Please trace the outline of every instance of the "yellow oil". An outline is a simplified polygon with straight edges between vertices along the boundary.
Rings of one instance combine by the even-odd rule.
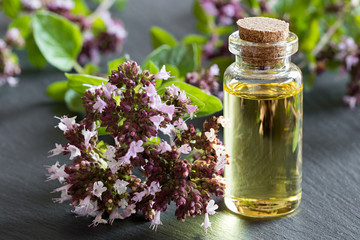
[[[250,217],[274,217],[290,213],[296,209],[300,203],[301,197],[302,167],[302,106],[303,102],[302,89],[295,82],[266,84],[237,83],[224,84],[224,115],[231,120],[231,127],[224,130],[226,150],[231,156],[230,164],[225,169],[225,176],[227,185],[225,197],[225,204],[232,211]]]

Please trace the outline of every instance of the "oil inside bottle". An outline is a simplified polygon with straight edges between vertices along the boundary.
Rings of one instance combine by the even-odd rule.
[[[226,206],[233,212],[252,217],[274,217],[293,212],[300,203],[301,197],[302,165],[302,87],[297,86],[295,82],[263,84],[231,83],[224,85],[224,114],[232,123],[230,128],[225,129],[225,144],[227,152],[231,155],[230,165],[225,167],[225,176],[227,184],[225,199]]]

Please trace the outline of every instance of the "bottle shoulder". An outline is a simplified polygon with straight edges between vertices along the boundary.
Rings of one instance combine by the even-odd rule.
[[[300,69],[294,64],[291,62],[286,70],[278,71],[257,72],[251,71],[247,71],[236,66],[236,63],[232,63],[226,70],[224,74],[224,90],[229,93],[237,96],[249,99],[272,99],[283,98],[294,95],[302,91],[303,87],[302,74]]]

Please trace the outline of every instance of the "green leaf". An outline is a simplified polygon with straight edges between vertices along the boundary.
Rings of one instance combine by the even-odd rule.
[[[206,43],[207,42],[207,38],[205,36],[197,34],[190,34],[186,36],[182,39],[182,43],[185,44],[191,44],[193,43],[202,45]]]
[[[40,51],[37,45],[33,36],[33,34],[30,34],[26,40],[25,42],[26,44],[25,46],[27,54],[27,57],[30,63],[34,65],[35,67],[39,68],[43,68],[46,64],[47,63],[46,60]]]
[[[168,45],[172,47],[176,45],[177,43],[177,41],[172,34],[171,34],[165,30],[159,27],[155,27],[157,26],[150,28],[150,32],[152,41],[153,48],[155,49],[162,45]]]
[[[1,7],[5,14],[11,18],[15,18],[21,10],[21,0],[2,0],[1,3]]]
[[[82,74],[86,74],[91,75],[95,73],[98,73],[100,71],[100,67],[96,65],[91,63],[88,63],[84,66]]]
[[[316,45],[320,37],[320,33],[319,26],[317,19],[313,19],[315,20],[312,20],[309,27],[308,28],[306,35],[300,45],[300,48],[305,51],[312,51],[312,50]]]
[[[83,95],[89,87],[88,86],[84,86],[83,84],[87,84],[97,86],[102,84],[102,83],[106,84],[108,80],[104,78],[100,77],[83,74],[73,74],[65,73],[65,75],[68,79],[68,83],[69,87],[70,88],[78,93]]]
[[[210,95],[207,94],[200,89],[196,87],[183,82],[178,82],[174,81],[172,82],[168,82],[162,85],[160,89],[158,89],[158,94],[163,94],[164,92],[166,87],[171,85],[173,84],[186,92],[187,96],[192,100],[193,104],[198,106],[199,110],[200,111],[195,114],[198,116],[205,116],[216,112],[222,110],[222,103],[217,97]]]
[[[216,26],[215,32],[219,34],[220,35],[227,35],[235,31],[236,30],[235,27],[231,26],[218,26],[217,28]]]
[[[82,104],[82,100],[81,97],[83,96],[71,89],[69,89],[65,94],[65,98],[64,96],[65,102],[69,110],[74,112],[78,112],[80,113],[85,111],[85,110]]]
[[[31,30],[31,26],[30,24],[31,20],[31,16],[27,14],[26,14],[24,15],[23,15],[14,19],[9,26],[9,29],[14,28],[15,28],[19,29],[21,36],[25,39],[28,37]]]
[[[65,99],[65,95],[68,89],[68,81],[66,80],[62,80],[64,81],[58,81],[51,84],[47,87],[46,94],[51,98],[57,101],[63,102]]]
[[[203,22],[198,22],[196,25],[196,29],[200,32],[206,34],[210,34],[211,32],[211,30],[208,24]]]
[[[118,70],[118,67],[119,65],[127,60],[125,56],[123,57],[122,57],[118,59],[113,60],[107,63],[108,67],[108,74],[111,75],[113,69],[114,70]]]
[[[193,9],[193,13],[195,17],[198,21],[207,23],[209,21],[209,17],[201,6],[199,2],[199,0],[195,0],[194,2]]]
[[[98,134],[99,136],[104,135],[109,135],[110,133],[106,131],[107,127],[102,127],[98,128],[97,132],[98,130]]]
[[[35,14],[33,21],[34,38],[41,52],[48,62],[62,71],[68,71],[72,69],[75,61],[76,61],[82,46],[82,35],[78,26],[65,18],[53,13],[43,11]]]
[[[91,12],[90,11],[85,1],[83,0],[74,0],[75,5],[73,9],[70,11],[74,14],[87,15]]]
[[[124,10],[126,7],[129,0],[116,0],[116,6],[119,11]]]
[[[143,67],[148,61],[152,61],[159,69],[164,65],[168,65],[167,64],[175,66],[179,69],[180,76],[185,76],[189,72],[193,72],[195,69],[197,61],[197,49],[195,44],[190,44],[192,45],[186,44],[188,45],[178,45],[172,48],[167,45],[163,45],[156,49],[151,53],[149,55],[142,64]]]
[[[168,64],[166,64],[165,67],[167,72],[170,72],[170,75],[176,78],[179,78],[180,76],[179,70],[176,66]]]
[[[216,57],[211,60],[210,66],[214,64],[217,64],[220,70],[219,76],[219,80],[222,80],[224,73],[227,67],[234,62],[234,59],[230,57]]]

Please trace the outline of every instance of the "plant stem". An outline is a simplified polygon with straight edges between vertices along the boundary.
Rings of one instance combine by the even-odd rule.
[[[103,12],[109,10],[115,2],[115,0],[105,0],[101,2],[95,10],[95,11],[88,16],[87,19],[92,22],[95,18]]]
[[[314,48],[311,53],[315,56],[320,52],[329,41],[332,36],[336,31],[341,23],[342,23],[344,15],[344,10],[340,15],[336,22],[331,26],[325,34],[320,40]]]
[[[74,62],[74,66],[73,66],[76,72],[79,73],[83,73],[84,71],[83,67],[76,61]]]

